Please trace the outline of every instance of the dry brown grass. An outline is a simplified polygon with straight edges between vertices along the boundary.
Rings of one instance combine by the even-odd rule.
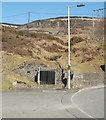
[[[60,39],[50,35],[35,33],[30,33],[26,31],[16,31],[12,29],[3,28],[3,38],[2,36],[3,47],[2,47],[4,51],[8,51],[7,52],[23,56],[30,56],[37,59],[37,58],[39,59],[38,55],[36,54],[40,54],[40,52],[43,48],[45,51],[52,52],[63,52],[64,50],[63,46],[62,45],[63,41]],[[55,41],[56,42],[51,45],[49,44]],[[56,43],[60,43],[60,46],[59,44],[57,45]]]
[[[5,28],[3,28],[3,51],[5,51],[6,52],[2,52],[3,60],[3,69],[5,76],[3,80],[3,89],[13,89],[12,82],[17,79],[17,80],[21,80],[27,82],[29,85],[28,80],[25,76],[20,76],[13,73],[12,70],[19,67],[20,66],[25,62],[28,64],[28,63],[35,62],[36,64],[38,63],[42,63],[48,66],[53,67],[59,67],[57,63],[58,62],[61,66],[63,68],[67,70],[68,62],[67,55],[68,57],[67,46],[67,36],[53,36],[42,34],[35,34],[29,33],[26,31],[17,31]],[[71,43],[71,69],[75,71],[82,72],[102,72],[100,65],[103,65],[104,63],[104,48],[103,44],[98,44],[100,43],[94,44],[90,44],[89,41],[89,39],[87,43],[86,36],[85,38],[76,44],[77,40],[73,45]],[[77,39],[79,37],[78,35]]]

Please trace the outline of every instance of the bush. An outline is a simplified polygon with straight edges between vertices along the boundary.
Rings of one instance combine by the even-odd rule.
[[[12,39],[10,36],[9,39]]]
[[[81,37],[79,37],[75,36],[71,38],[71,45],[73,45],[80,42],[84,41],[85,40]]]
[[[19,35],[16,35],[16,38],[19,38]]]
[[[61,55],[56,55],[58,56],[55,56],[49,59],[52,61],[55,61],[61,57]]]

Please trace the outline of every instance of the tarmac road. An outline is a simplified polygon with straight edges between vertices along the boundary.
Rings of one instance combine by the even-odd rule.
[[[101,117],[99,118],[103,117],[104,113],[103,114],[104,109],[104,105],[103,101],[104,101],[103,95],[104,97],[103,88],[99,88],[101,89],[95,89],[82,91],[78,93],[76,92],[79,90],[74,89],[68,90],[70,91],[60,90],[50,90],[52,91],[46,90],[42,90],[44,91],[38,90],[17,90],[10,92],[3,92],[2,97],[2,117],[5,118],[82,118]],[[91,110],[92,108],[92,112]],[[96,109],[96,113],[95,111]]]
[[[3,101],[3,105],[2,103],[3,108],[2,110],[3,118],[74,118],[74,116],[68,112],[66,110],[64,106],[61,102],[62,96],[67,93],[66,91],[62,90],[61,91],[59,90],[55,91],[55,90],[50,91],[46,90],[42,91],[38,90],[16,90],[18,91],[8,92],[3,92],[3,98],[2,96]],[[74,91],[72,91],[72,94],[76,92]]]
[[[91,118],[104,118],[104,104],[106,101],[105,97],[104,96],[104,92],[106,89],[106,88],[102,87],[101,89],[101,87],[99,88],[86,89],[74,94],[71,98],[72,103],[75,104],[75,105],[80,111],[86,115]]]

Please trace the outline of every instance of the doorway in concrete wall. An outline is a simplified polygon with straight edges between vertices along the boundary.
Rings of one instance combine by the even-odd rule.
[[[55,84],[55,71],[40,71],[40,83],[43,84]]]

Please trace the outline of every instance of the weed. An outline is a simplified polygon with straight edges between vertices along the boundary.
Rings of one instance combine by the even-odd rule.
[[[61,58],[61,55],[56,55],[58,56],[55,56],[49,59],[52,61],[55,61],[60,58]]]
[[[19,38],[19,35],[16,35],[16,38]]]
[[[71,45],[73,45],[80,42],[84,41],[85,40],[81,37],[79,37],[75,36],[71,38]]]

